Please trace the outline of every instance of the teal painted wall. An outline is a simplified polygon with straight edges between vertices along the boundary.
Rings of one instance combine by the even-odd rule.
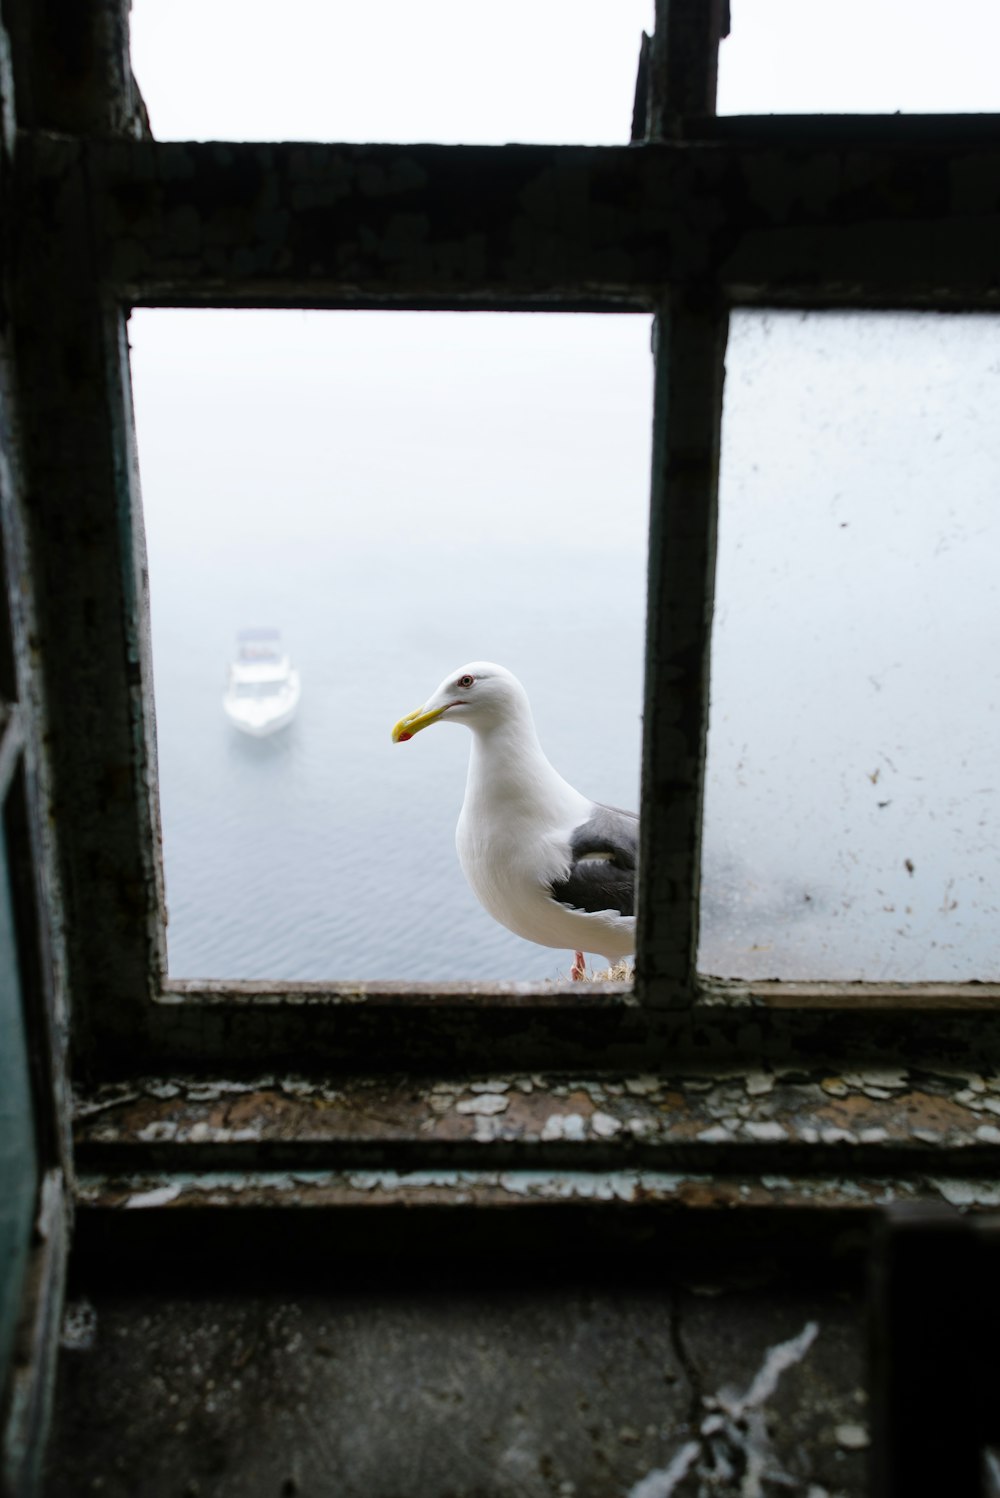
[[[17,959],[6,837],[0,837],[0,1390],[5,1383],[20,1301],[37,1193],[38,1163],[20,981]]]

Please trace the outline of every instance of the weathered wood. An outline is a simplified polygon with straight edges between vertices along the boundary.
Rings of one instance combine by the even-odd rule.
[[[797,1174],[954,1175],[966,1183],[972,1196],[979,1181],[987,1205],[997,1194],[994,1179],[1000,1159],[1000,1134],[992,1125],[1000,1099],[998,1080],[970,1070],[937,1074],[924,1068],[868,1066],[842,1072],[793,1064],[765,1070],[668,1063],[658,1076],[610,1071],[587,1074],[434,1077],[362,1076],[334,1080],[272,1074],[249,1079],[139,1076],[77,1096],[76,1159],[81,1174],[103,1173],[394,1169],[619,1171],[629,1169],[749,1175],[783,1169]]]
[[[709,667],[716,545],[718,470],[726,315],[711,299],[703,306],[695,295],[677,297],[657,322],[645,699],[637,994],[657,1006],[693,1003],[698,930],[702,811],[709,694]]]
[[[12,336],[19,375],[22,485],[16,516],[33,589],[30,673],[39,729],[46,740],[43,824],[57,830],[67,985],[74,1004],[74,1042],[85,1048],[91,1022],[129,1030],[140,1024],[143,1005],[158,981],[163,941],[156,823],[152,800],[155,766],[145,569],[134,457],[124,316],[120,306],[99,296],[89,233],[89,194],[84,174],[72,171],[60,181],[51,180],[21,234]]]
[[[886,1199],[926,1201],[931,1194],[918,1178],[885,1174],[851,1179],[838,1175],[816,1178],[792,1172],[776,1179],[753,1169],[748,1172],[657,1171],[628,1167],[615,1173],[546,1169],[439,1168],[399,1171],[361,1167],[355,1170],[211,1171],[208,1181],[194,1171],[88,1172],[80,1182],[80,1228],[86,1234],[100,1226],[121,1253],[135,1220],[122,1223],[121,1211],[142,1213],[146,1251],[133,1262],[137,1264],[176,1234],[201,1232],[195,1253],[213,1252],[219,1236],[246,1233],[239,1219],[254,1209],[297,1213],[294,1226],[286,1218],[280,1229],[288,1235],[308,1230],[297,1214],[327,1211],[406,1209],[407,1214],[426,1208],[454,1213],[456,1209],[536,1213],[545,1205],[577,1210],[585,1206],[620,1219],[619,1253],[631,1232],[642,1233],[642,1208],[662,1212],[673,1209],[709,1217],[726,1212],[725,1238],[746,1230],[739,1218],[769,1211],[773,1232],[797,1233],[794,1221],[779,1221],[799,1210],[822,1213],[845,1212],[855,1219],[873,1217]],[[375,1238],[387,1228],[376,1219],[366,1230]],[[861,1232],[868,1223],[856,1220],[839,1225]],[[703,1221],[701,1231],[712,1232],[712,1225]],[[115,1214],[101,1222],[97,1214]],[[221,1218],[236,1218],[223,1227]],[[531,1233],[530,1219],[522,1228]]]
[[[714,115],[716,103],[719,43],[729,30],[729,0],[657,0],[655,29],[650,48],[648,90],[645,133],[648,139],[665,139],[683,129],[683,121]]]
[[[976,1010],[1000,1015],[1000,983],[974,981],[961,983],[927,982],[915,984],[859,981],[847,983],[768,980],[754,982],[712,980],[711,989],[717,1002],[730,1003],[738,997],[776,1008],[826,1009],[831,1006],[845,1012],[851,1009],[891,1009],[905,1011],[936,1010]]]
[[[149,133],[145,110],[131,69],[128,18],[131,0],[8,0],[3,10],[13,42],[14,72],[18,121],[21,127],[103,135]]]
[[[889,117],[875,120],[706,121],[698,138],[620,147],[472,147],[153,143],[32,136],[19,149],[21,214],[44,219],[51,233],[77,235],[84,227],[61,218],[53,184],[85,176],[91,206],[95,272],[108,292],[132,302],[163,305],[460,307],[635,310],[656,308],[670,285],[713,282],[725,302],[769,305],[997,307],[1000,297],[1000,118],[971,116],[967,123]]]
[[[981,1008],[963,1007],[953,993],[923,1002],[901,986],[890,1003],[842,1002],[834,984],[823,999],[786,1006],[759,1000],[734,984],[723,1000],[714,993],[687,1008],[649,1008],[621,989],[597,1001],[576,998],[577,984],[532,991],[531,985],[479,985],[468,991],[460,986],[414,985],[386,993],[384,985],[217,985],[208,989],[194,982],[170,986],[171,1002],[156,1001],[144,1011],[142,1031],[109,1030],[93,1060],[92,1076],[119,1077],[162,1069],[229,1070],[300,1069],[339,1075],[354,1071],[501,1075],[513,1069],[547,1070],[664,1067],[674,1064],[788,1065],[796,1062],[843,1068],[872,1062],[1000,1068],[1000,1003],[995,997]]]

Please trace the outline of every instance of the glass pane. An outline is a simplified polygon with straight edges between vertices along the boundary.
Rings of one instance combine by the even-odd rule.
[[[288,979],[541,979],[568,974],[569,954],[520,941],[484,913],[463,880],[453,843],[471,737],[459,727],[435,728],[402,746],[390,743],[391,725],[426,699],[449,671],[471,659],[495,660],[517,673],[529,691],[542,743],[559,772],[589,796],[638,809],[651,394],[650,321],[645,317],[454,314],[145,311],[130,320],[136,411],[150,567],[156,707],[171,976]],[[276,628],[302,683],[298,708],[288,725],[263,738],[239,731],[223,712],[227,667],[245,628]],[[281,688],[272,639],[243,640],[251,656],[238,675],[238,706]]]
[[[993,0],[862,0],[731,0],[732,30],[720,49],[718,107],[720,114],[989,112],[1000,110],[1000,71],[995,64],[1000,48],[1000,6]]]
[[[330,0],[211,0],[134,0],[131,15],[133,61],[155,136],[160,139],[281,139],[502,144],[510,141],[604,143],[628,141],[641,34],[653,28],[654,0],[508,0],[502,5],[468,4],[465,0],[381,0],[377,3],[330,4]]]
[[[997,807],[1000,731],[1000,321],[976,316],[743,312],[732,318],[724,405],[719,558],[706,802],[702,971],[753,977],[931,980],[999,977],[1000,842]]]

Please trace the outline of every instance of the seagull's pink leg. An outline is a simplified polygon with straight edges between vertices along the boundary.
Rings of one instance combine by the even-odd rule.
[[[585,979],[586,972],[585,958],[583,952],[577,951],[574,954],[574,960],[570,972],[570,978],[574,981],[581,981]]]

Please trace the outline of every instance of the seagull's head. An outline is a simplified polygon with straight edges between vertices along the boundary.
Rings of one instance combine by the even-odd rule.
[[[468,663],[448,675],[423,705],[400,720],[392,730],[393,743],[404,742],[429,725],[439,721],[461,722],[475,730],[488,730],[528,710],[526,693],[517,678],[503,667],[491,662],[476,661]]]

